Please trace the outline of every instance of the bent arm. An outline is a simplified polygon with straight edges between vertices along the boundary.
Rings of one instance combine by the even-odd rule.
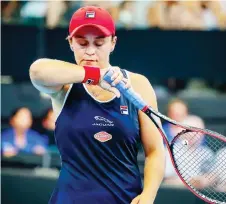
[[[48,94],[52,94],[57,92],[62,89],[63,86],[69,84],[82,82],[85,76],[85,71],[83,67],[70,63],[58,60],[46,59],[39,59],[34,62],[30,67],[29,74],[30,72],[30,78],[34,86],[40,91]]]
[[[154,124],[144,113],[140,111],[139,114],[139,118],[141,134],[141,139],[143,144],[145,155],[144,179],[144,187],[142,195],[146,197],[149,201],[154,202],[156,195],[164,176],[165,166],[165,154],[162,136]],[[157,103],[155,94],[153,89],[149,82],[144,76],[138,75],[136,77],[135,84],[134,88],[136,92],[138,92],[145,101],[157,111]]]

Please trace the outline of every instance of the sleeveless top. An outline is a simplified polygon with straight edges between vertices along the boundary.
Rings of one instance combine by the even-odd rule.
[[[56,143],[60,153],[62,164],[59,178],[49,203],[54,204],[85,204],[89,203],[96,204],[102,203],[107,204],[128,204],[138,195],[142,192],[142,185],[141,178],[137,162],[137,156],[141,141],[139,129],[138,114],[138,110],[122,94],[120,98],[115,98],[107,102],[100,102],[94,99],[87,91],[83,84],[73,84],[62,110],[56,121],[55,136]]]

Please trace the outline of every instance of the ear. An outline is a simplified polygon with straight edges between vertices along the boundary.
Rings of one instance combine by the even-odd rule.
[[[111,52],[113,52],[115,48],[117,40],[117,36],[114,36],[112,40],[112,45]]]
[[[72,42],[72,38],[69,38],[68,41],[70,48],[74,53],[74,51]]]

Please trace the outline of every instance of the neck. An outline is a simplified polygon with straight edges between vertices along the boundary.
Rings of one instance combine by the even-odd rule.
[[[25,135],[26,131],[27,130],[21,129],[14,129],[16,137],[23,138],[27,135],[26,134]]]

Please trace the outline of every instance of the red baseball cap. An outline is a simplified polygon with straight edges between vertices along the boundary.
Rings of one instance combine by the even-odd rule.
[[[115,35],[115,25],[113,20],[110,14],[104,9],[99,7],[91,6],[87,6],[79,9],[74,13],[70,21],[69,30],[69,34],[68,38],[72,38],[75,34],[84,35],[91,27],[92,31],[94,26],[96,28],[97,32],[104,36],[108,36]]]

